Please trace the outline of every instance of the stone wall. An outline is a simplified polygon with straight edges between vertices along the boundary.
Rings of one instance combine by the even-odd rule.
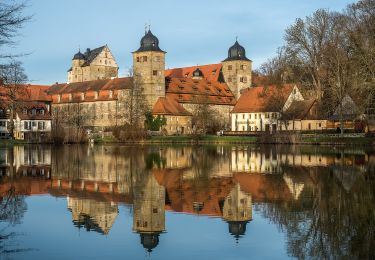
[[[159,97],[165,97],[165,78],[164,74],[165,66],[165,52],[147,51],[143,52],[137,52],[133,53],[133,71],[135,82],[136,87],[140,87],[143,88],[143,92],[150,109],[155,104]]]
[[[166,124],[167,125],[163,126],[164,131],[166,131],[167,135],[168,135],[191,134],[192,128],[192,117],[190,116],[165,116],[166,120]]]
[[[228,61],[222,62],[222,72],[226,83],[230,89],[237,99],[240,97],[240,93],[241,89],[247,88],[251,86],[252,78],[252,62],[244,60],[234,60],[232,61]]]
[[[209,107],[213,110],[213,114],[216,116],[218,121],[219,121],[220,125],[223,129],[230,129],[230,112],[232,111],[233,107],[232,105],[209,105]],[[184,103],[180,103],[184,108],[194,115],[195,111],[197,111],[198,107],[201,104]]]

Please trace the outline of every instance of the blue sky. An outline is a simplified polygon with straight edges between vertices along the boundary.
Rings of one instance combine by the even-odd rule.
[[[189,1],[163,0],[156,1],[146,0],[141,1],[113,0],[29,0],[29,6],[26,12],[34,15],[33,20],[23,28],[19,44],[12,51],[32,54],[22,58],[27,73],[31,82],[41,84],[49,84],[66,81],[66,72],[71,63],[71,59],[78,49],[94,48],[107,44],[113,53],[120,67],[120,76],[124,75],[131,66],[131,52],[138,48],[140,39],[143,35],[145,23],[151,23],[151,30],[159,39],[161,48],[167,52],[166,63],[167,68],[201,64],[218,63],[226,57],[228,48],[233,44],[237,34],[241,43],[246,49],[248,58],[253,60],[255,68],[274,55],[278,46],[282,45],[284,30],[299,17],[305,17],[319,8],[324,8],[341,11],[347,4],[355,2],[354,0],[235,0],[228,1],[208,0],[203,1],[193,0]]]

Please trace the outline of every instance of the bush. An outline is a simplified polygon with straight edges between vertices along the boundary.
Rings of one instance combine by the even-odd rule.
[[[147,133],[144,129],[135,127],[128,124],[124,124],[126,125],[114,127],[113,129],[113,133],[114,137],[120,141],[127,141],[142,140],[147,138]]]
[[[66,127],[58,126],[60,127],[55,127],[51,134],[52,138],[52,142],[56,144],[71,143],[84,143],[88,141],[87,133],[86,133],[85,129],[81,128],[70,127]]]

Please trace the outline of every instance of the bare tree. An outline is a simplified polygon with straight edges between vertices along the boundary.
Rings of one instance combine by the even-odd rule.
[[[19,107],[21,103],[19,101],[23,99],[27,99],[28,93],[25,84],[27,80],[27,77],[22,66],[22,63],[14,61],[4,65],[0,65],[0,79],[2,79],[2,90],[0,93],[0,98],[3,99],[7,106],[9,111],[9,119],[8,130],[12,137],[14,136],[14,120],[16,111]]]
[[[346,32],[350,49],[352,55],[350,63],[351,62],[353,73],[353,79],[352,83],[354,91],[360,95],[361,104],[364,111],[368,114],[375,114],[375,32],[375,0],[362,0],[357,3],[348,6],[345,13],[348,20],[346,24]]]
[[[327,10],[319,9],[312,16],[308,16],[305,20],[298,18],[294,25],[290,26],[286,31],[285,37],[287,50],[290,56],[294,58],[298,64],[302,65],[302,66],[311,77],[311,85],[313,88],[318,99],[322,98],[323,92],[323,83],[325,74],[323,68],[324,59],[323,53],[327,42],[329,38],[329,24],[330,14]]]
[[[16,37],[19,36],[19,30],[23,27],[26,22],[30,21],[31,17],[23,14],[26,7],[26,1],[19,2],[7,0],[0,1],[0,47],[12,45],[16,44]],[[4,53],[0,53],[0,58],[5,58],[14,57],[14,55]]]

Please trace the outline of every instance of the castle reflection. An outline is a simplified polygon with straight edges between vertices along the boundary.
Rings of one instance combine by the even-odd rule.
[[[71,212],[73,224],[77,227],[107,235],[118,217],[119,204],[133,205],[133,231],[139,234],[142,246],[150,253],[158,245],[160,237],[168,228],[165,222],[165,211],[221,218],[236,241],[246,234],[246,229],[252,219],[254,205],[261,203],[310,203],[316,192],[322,174],[327,173],[338,182],[344,191],[351,191],[359,176],[375,164],[374,156],[361,151],[352,150],[326,151],[314,147],[309,150],[294,147],[280,148],[275,146],[271,147],[155,147],[89,146],[65,146],[56,148],[31,145],[0,149],[0,193],[4,194],[12,188],[19,195],[49,194],[53,196],[67,198],[67,207]]]

